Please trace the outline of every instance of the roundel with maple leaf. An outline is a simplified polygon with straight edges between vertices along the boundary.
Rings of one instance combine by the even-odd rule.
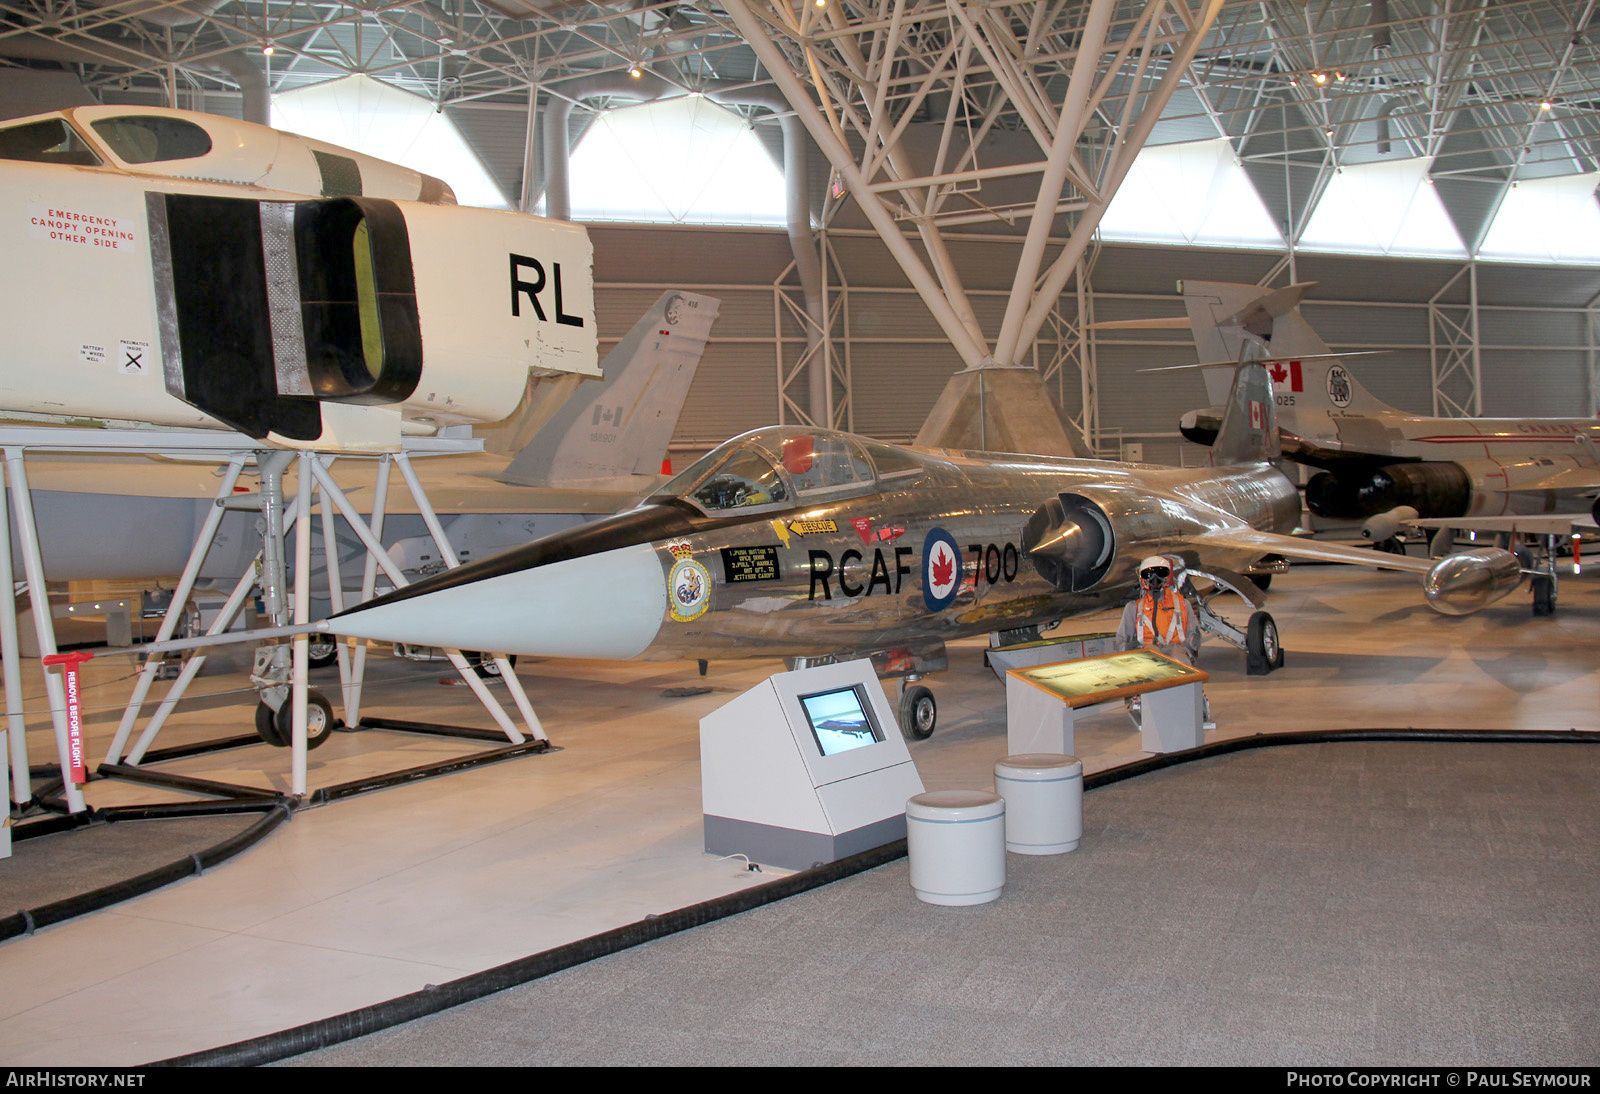
[[[937,527],[930,530],[924,542],[922,569],[923,590],[926,604],[930,611],[939,611],[949,606],[954,599],[960,586],[960,555],[956,540],[946,531]]]

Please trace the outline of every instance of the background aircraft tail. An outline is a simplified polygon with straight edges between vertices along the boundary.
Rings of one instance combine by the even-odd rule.
[[[1261,286],[1186,280],[1180,285],[1200,361],[1267,360],[1284,427],[1299,435],[1296,419],[1304,409],[1321,411],[1324,405],[1357,414],[1392,409],[1364,389],[1302,316],[1299,302],[1315,283],[1300,283],[1279,290]],[[1234,366],[1222,365],[1203,369],[1209,403],[1219,407],[1226,402],[1234,377]]]
[[[669,443],[719,309],[719,299],[676,290],[663,293],[602,362],[603,379],[586,381],[543,425],[500,476],[503,481],[521,485],[546,486],[638,475],[660,475]]]
[[[1266,367],[1258,360],[1244,360],[1236,367],[1233,384],[1225,405],[1221,424],[1210,454],[1212,465],[1219,466],[1278,461],[1281,454],[1272,387]]]

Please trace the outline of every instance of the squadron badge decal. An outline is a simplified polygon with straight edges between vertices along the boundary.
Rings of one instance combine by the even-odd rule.
[[[706,612],[709,606],[711,579],[708,570],[690,556],[690,549],[687,543],[673,543],[668,547],[678,560],[671,569],[667,580],[671,620],[679,622],[687,622],[697,619]]]
[[[1335,406],[1342,408],[1347,407],[1351,404],[1353,394],[1351,380],[1349,374],[1340,365],[1334,365],[1329,369],[1326,379],[1327,392],[1331,403]]]

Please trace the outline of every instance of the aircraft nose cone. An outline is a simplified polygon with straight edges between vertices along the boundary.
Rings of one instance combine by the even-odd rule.
[[[664,619],[667,590],[662,565],[649,544],[638,545],[541,564],[345,613],[330,621],[332,633],[377,640],[538,656],[613,659],[633,658],[651,644]]]

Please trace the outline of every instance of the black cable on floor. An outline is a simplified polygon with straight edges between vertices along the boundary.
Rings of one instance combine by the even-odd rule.
[[[184,803],[190,807],[178,815],[204,815],[245,811],[264,811],[261,818],[242,832],[213,846],[134,877],[67,898],[0,918],[0,941],[31,933],[36,930],[131,899],[203,871],[230,858],[258,842],[290,817],[289,801],[281,799],[276,801],[201,803]],[[160,807],[129,807],[129,812],[115,819],[121,820],[144,819],[173,814],[152,812]]]
[[[907,853],[904,839],[857,855],[663,915],[649,917],[606,932],[373,1005],[273,1033],[208,1050],[155,1061],[145,1066],[253,1066],[285,1059],[424,1017],[604,956],[790,897],[897,860]],[[1086,791],[1178,765],[1257,748],[1304,744],[1379,741],[1420,741],[1541,744],[1573,743],[1600,744],[1600,731],[1436,730],[1406,728],[1333,730],[1259,735],[1215,742],[1188,751],[1158,755],[1084,778]]]

